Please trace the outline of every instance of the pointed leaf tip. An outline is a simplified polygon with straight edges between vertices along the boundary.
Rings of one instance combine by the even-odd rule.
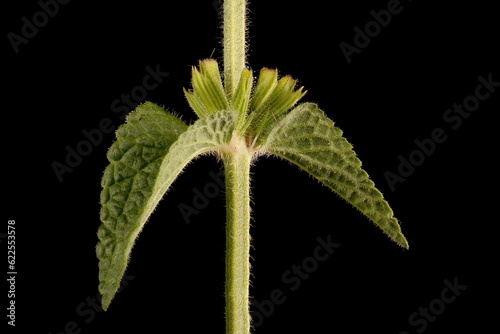
[[[408,243],[401,231],[400,226],[389,205],[368,175],[361,167],[361,162],[353,151],[352,146],[342,135],[342,133],[317,105],[310,103],[305,103],[296,107],[280,120],[267,134],[262,150],[292,162],[313,176],[345,200],[351,204],[372,221],[394,241],[403,247],[408,248]]]
[[[101,225],[98,231],[99,242],[96,247],[96,253],[99,260],[99,290],[102,296],[102,309],[107,309],[118,289],[127,266],[131,250],[139,233],[158,203],[188,163],[200,155],[210,152],[216,152],[220,146],[229,142],[233,132],[236,117],[234,111],[221,111],[198,120],[189,127],[174,116],[154,104],[143,104],[130,114],[126,123],[117,130],[117,140],[111,147],[108,155],[110,163],[106,169],[102,180],[101,205]]]
[[[96,247],[96,254],[99,259],[99,290],[102,296],[102,306],[106,310],[118,289],[128,261],[128,257],[137,235],[149,216],[148,208],[154,188],[158,169],[163,158],[170,147],[183,132],[187,129],[187,125],[179,119],[154,103],[146,102],[138,107],[126,117],[126,123],[119,127],[116,133],[116,140],[108,151],[107,155],[110,163],[105,170],[102,178],[101,207],[100,217],[102,222],[97,234],[99,241]]]

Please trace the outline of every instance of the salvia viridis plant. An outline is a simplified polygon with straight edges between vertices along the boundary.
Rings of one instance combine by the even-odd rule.
[[[246,0],[225,0],[223,6],[223,71],[215,59],[202,60],[192,71],[192,89],[184,91],[188,103],[199,118],[190,126],[163,108],[151,102],[145,102],[128,115],[126,122],[117,129],[115,141],[107,153],[109,162],[102,179],[100,225],[96,250],[99,261],[99,290],[102,296],[102,307],[106,310],[120,286],[135,240],[159,202],[183,170],[192,160],[203,155],[216,155],[224,164],[227,220],[226,225],[226,334],[250,334],[251,324],[249,305],[250,262],[250,169],[259,156],[275,156],[288,161],[310,174],[365,215],[394,241],[406,249],[408,244],[389,205],[364,170],[350,143],[343,137],[342,133],[315,103],[298,103],[305,93],[302,87],[297,87],[297,81],[288,76],[280,77],[277,70],[264,68],[255,74],[247,67],[246,52],[247,45]]]

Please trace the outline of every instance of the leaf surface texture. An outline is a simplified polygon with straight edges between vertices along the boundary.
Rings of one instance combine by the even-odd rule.
[[[152,103],[147,102],[139,107],[127,117],[127,122],[118,129],[116,135],[117,139],[108,152],[109,164],[104,173],[102,180],[101,205],[101,225],[98,231],[99,240],[96,250],[99,260],[99,290],[102,295],[102,306],[106,310],[119,287],[127,265],[131,250],[136,238],[158,203],[187,164],[197,156],[216,151],[219,146],[229,141],[234,123],[234,112],[220,111],[197,121],[189,127],[176,117]]]
[[[408,243],[401,231],[400,226],[389,205],[363,168],[350,143],[342,136],[342,132],[315,104],[309,103],[299,105],[279,120],[268,132],[263,150],[290,161],[309,173],[360,211],[380,228],[394,241],[403,247],[408,248]]]

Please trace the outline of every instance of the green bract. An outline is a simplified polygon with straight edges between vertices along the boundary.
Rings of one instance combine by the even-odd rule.
[[[296,89],[296,80],[286,76],[279,79],[277,70],[263,69],[255,82],[251,70],[243,69],[232,98],[228,98],[216,60],[204,60],[192,72],[192,90],[185,92],[187,100],[199,119],[189,126],[162,108],[150,102],[141,105],[127,117],[126,123],[116,131],[116,141],[108,152],[109,165],[106,169],[102,180],[101,215],[102,224],[98,232],[97,255],[99,259],[99,277],[103,308],[107,309],[120,284],[134,241],[158,203],[188,163],[203,154],[214,154],[221,158],[226,169],[226,182],[228,193],[228,247],[242,253],[248,252],[250,236],[232,227],[229,222],[249,219],[249,172],[251,161],[262,155],[272,155],[288,160],[310,174],[356,208],[378,226],[393,240],[407,249],[408,244],[390,207],[362,167],[352,147],[332,121],[314,103],[295,104],[304,96],[303,87]],[[246,287],[228,284],[228,307],[244,307],[234,312],[240,314],[228,328],[248,327],[249,319],[243,315],[249,305],[239,305],[232,296]],[[228,277],[249,274],[249,266],[235,270],[240,263],[239,259],[228,255],[228,261],[235,262],[227,270]],[[241,243],[233,241],[241,237]]]

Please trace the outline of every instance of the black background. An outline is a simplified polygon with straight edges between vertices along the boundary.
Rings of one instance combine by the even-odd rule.
[[[288,163],[272,158],[259,159],[253,169],[252,294],[258,303],[268,299],[272,290],[280,289],[286,298],[257,328],[256,333],[397,333],[453,333],[468,327],[481,334],[494,324],[497,286],[494,261],[497,193],[491,190],[497,186],[496,138],[500,87],[454,131],[442,118],[445,111],[474,93],[480,75],[500,81],[498,42],[498,13],[487,1],[462,2],[402,1],[403,10],[348,63],[339,46],[342,41],[353,45],[354,29],[374,19],[369,12],[387,8],[388,1],[319,1],[293,2],[281,1],[254,1],[250,4],[249,63],[254,72],[265,66],[293,76],[309,91],[304,100],[318,103],[352,143],[364,166],[393,208],[411,247],[408,252],[397,246],[364,217],[308,175]],[[224,333],[224,195],[223,191],[186,224],[178,208],[181,203],[192,205],[195,190],[211,182],[209,172],[222,170],[214,157],[204,157],[189,166],[160,204],[135,245],[126,275],[133,276],[106,313],[93,310],[89,303],[97,294],[96,232],[99,225],[100,178],[107,163],[105,154],[115,135],[105,134],[101,143],[59,182],[52,167],[54,161],[64,163],[67,146],[74,147],[85,138],[81,131],[97,128],[101,119],[108,118],[117,126],[123,122],[110,106],[113,101],[142,83],[146,66],[158,67],[170,75],[146,97],[193,122],[196,118],[184,99],[182,88],[190,86],[190,68],[203,58],[214,57],[222,61],[218,13],[212,0],[106,2],[74,1],[60,6],[58,13],[15,53],[6,35],[10,32],[20,34],[23,15],[30,19],[41,8],[35,0],[4,4],[3,81],[4,182],[2,234],[7,230],[7,219],[15,219],[17,230],[16,332],[62,333],[132,333],[137,325],[143,332]],[[448,138],[392,192],[383,174],[388,171],[397,173],[400,155],[407,158],[416,148],[414,141],[428,138],[435,128],[443,128]],[[341,246],[292,292],[281,275],[313,254],[318,239],[329,237]],[[409,316],[439,299],[447,278],[468,288],[425,328],[410,324]],[[6,285],[1,309],[7,308]],[[6,259],[6,241],[1,239]]]

